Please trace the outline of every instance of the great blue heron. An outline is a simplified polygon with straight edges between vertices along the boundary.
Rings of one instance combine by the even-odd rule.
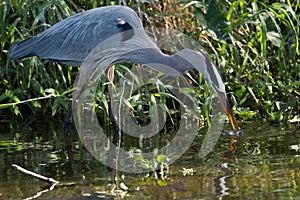
[[[77,66],[81,65],[88,55],[96,46],[112,36],[118,34],[123,33],[120,43],[128,41],[136,36],[134,32],[128,30],[143,29],[141,21],[135,12],[130,8],[122,6],[107,6],[86,11],[75,15],[61,21],[45,31],[33,37],[15,44],[12,48],[10,54],[10,59],[12,60],[35,56],[54,62],[58,62],[73,66]],[[224,85],[218,73],[212,66],[213,64],[209,61],[208,57],[201,53],[190,50],[184,50],[172,55],[165,55],[154,43],[150,43],[151,48],[148,47],[136,53],[122,55],[124,56],[115,63],[126,62],[148,63],[153,62],[166,64],[182,74],[192,67],[179,55],[187,55],[198,57],[199,63],[203,69],[204,77],[211,83],[213,88],[217,93],[224,107],[232,127],[235,131],[239,128],[227,99]],[[166,73],[170,72],[168,69],[160,68],[159,71]],[[110,76],[110,81],[112,80],[112,76]],[[151,40],[148,36],[147,40]]]

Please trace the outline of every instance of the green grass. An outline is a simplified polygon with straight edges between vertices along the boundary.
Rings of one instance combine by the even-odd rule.
[[[224,1],[207,1],[207,4],[194,3],[186,6],[186,9],[192,9],[196,17],[196,25],[200,31],[191,33],[200,40],[205,48],[218,65],[227,87],[228,95],[235,108],[235,112],[242,114],[247,118],[253,116],[249,111],[255,112],[257,117],[276,122],[286,123],[299,121],[299,107],[300,99],[299,80],[300,76],[299,37],[299,13],[299,1],[284,3],[268,3],[268,1],[234,1],[229,4]]]
[[[22,115],[22,110],[31,110],[28,112],[40,112],[54,114],[59,110],[65,110],[68,105],[68,100],[71,95],[73,84],[73,79],[77,70],[56,64],[49,63],[40,60],[35,57],[22,60],[23,61],[10,61],[8,57],[8,53],[13,42],[28,38],[48,28],[56,22],[72,15],[73,11],[62,1],[5,1],[1,6],[0,17],[2,21],[1,32],[1,54],[0,69],[1,73],[0,78],[1,91],[0,100],[1,103],[0,108],[10,109],[15,115]]]
[[[300,32],[299,1],[294,0],[283,3],[268,1],[230,1],[217,0],[195,1],[169,1],[154,4],[137,2],[130,2],[130,6],[136,10],[143,19],[143,24],[163,27],[167,24],[170,29],[178,29],[199,42],[203,48],[217,65],[224,79],[230,101],[235,113],[239,113],[246,120],[254,117],[277,123],[299,123],[300,119],[300,73],[299,40]],[[8,54],[13,42],[23,40],[43,31],[59,21],[68,17],[80,11],[114,3],[114,1],[59,1],[26,0],[20,1],[2,1],[0,8],[0,16],[1,24],[0,28],[1,46],[0,75],[0,115],[5,118],[15,115],[24,116],[24,113],[43,113],[51,115],[60,115],[64,114],[69,105],[73,90],[73,85],[78,69],[54,63],[49,63],[35,57],[17,61],[9,61]],[[194,79],[198,82],[193,84],[197,93],[199,104],[206,105],[209,90],[203,83],[201,76]],[[202,109],[202,115],[207,117],[209,113],[205,106]]]

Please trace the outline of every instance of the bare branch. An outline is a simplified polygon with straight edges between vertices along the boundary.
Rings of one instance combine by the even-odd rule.
[[[12,164],[13,167],[18,168],[16,169],[24,173],[32,176],[45,181],[52,183],[57,183],[55,184],[59,183],[59,182],[52,178],[49,178],[33,172],[25,169],[15,164]]]

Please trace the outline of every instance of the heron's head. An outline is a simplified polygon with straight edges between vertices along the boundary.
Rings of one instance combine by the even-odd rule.
[[[208,56],[201,52],[188,49],[185,49],[177,53],[179,54],[177,55],[181,56],[192,65],[192,67],[196,69],[200,72],[201,72],[203,76],[211,85],[213,89],[217,94],[224,108],[229,119],[231,125],[234,130],[240,129],[239,128],[239,127],[234,116],[226,95],[225,86],[216,66],[211,62]]]

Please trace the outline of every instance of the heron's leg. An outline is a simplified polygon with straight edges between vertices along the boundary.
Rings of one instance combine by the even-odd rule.
[[[64,118],[64,134],[65,136],[70,134],[70,130],[71,118],[72,110],[72,106],[70,106],[68,111],[65,117]]]
[[[67,154],[69,163],[70,163],[70,171],[75,174],[78,175],[79,178],[83,178],[81,170],[80,163],[78,163],[74,162],[73,151],[73,144],[70,133],[70,129],[72,114],[72,104],[69,108],[67,113],[65,117],[64,118],[64,134],[65,150]]]
[[[70,136],[70,128],[71,120],[72,110],[72,106],[70,106],[68,111],[65,117],[64,118],[64,130],[65,144],[65,148],[70,162],[73,162],[73,157],[72,146],[72,142]]]
[[[119,142],[120,137],[119,132],[120,131],[116,120],[114,111],[113,92],[112,87],[114,76],[114,66],[113,66],[109,68],[107,72],[107,77],[109,82],[108,86],[109,100],[109,114],[110,120],[112,123],[114,131],[113,138],[113,144],[117,147],[120,145]],[[117,154],[117,150],[118,149],[114,148],[112,150],[112,168],[113,166],[112,173],[112,182],[113,186],[111,187],[117,186],[116,182],[117,168],[117,163],[118,159]]]
[[[119,128],[117,124],[116,117],[115,119],[114,107],[113,96],[113,92],[112,88],[114,76],[114,66],[113,66],[109,68],[107,72],[107,78],[109,82],[108,86],[109,100],[109,116],[112,123],[115,134],[119,133]],[[115,145],[119,145],[117,143],[118,141],[113,140],[113,142]]]

